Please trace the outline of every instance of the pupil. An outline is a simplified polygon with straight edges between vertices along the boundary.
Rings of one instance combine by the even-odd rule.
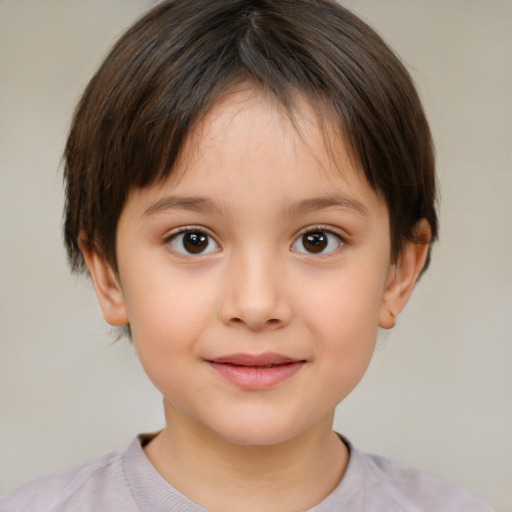
[[[324,233],[318,232],[310,233],[306,234],[302,237],[304,246],[310,252],[314,253],[318,253],[322,251],[326,248],[328,242],[326,237]]]
[[[188,252],[193,253],[199,253],[203,251],[208,245],[208,237],[204,233],[196,232],[190,232],[185,235],[183,241],[184,246]]]

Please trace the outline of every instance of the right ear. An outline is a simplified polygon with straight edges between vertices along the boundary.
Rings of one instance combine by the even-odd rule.
[[[79,235],[78,240],[78,245],[82,254],[91,277],[99,304],[105,320],[112,326],[122,326],[129,324],[129,319],[124,299],[124,295],[121,287],[118,275],[104,257],[89,240],[89,239],[83,230]]]

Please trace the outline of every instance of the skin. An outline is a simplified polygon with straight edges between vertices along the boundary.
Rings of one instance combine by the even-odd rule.
[[[167,427],[144,449],[159,473],[179,490],[211,511],[291,511],[311,508],[331,492],[342,478],[350,458],[346,447],[331,430],[335,407],[357,384],[369,365],[379,327],[391,328],[408,299],[425,261],[428,245],[407,244],[397,262],[391,261],[389,216],[384,200],[369,186],[340,139],[336,147],[338,157],[333,162],[309,104],[299,99],[296,109],[298,131],[268,97],[251,86],[234,90],[220,101],[191,136],[180,165],[165,182],[131,193],[120,217],[117,234],[117,274],[82,233],[80,243],[106,321],[115,326],[130,324],[139,359],[150,379],[163,395]],[[230,381],[212,367],[211,360],[239,353],[255,355],[276,353],[301,362],[298,372],[266,389],[246,389]],[[191,254],[183,243],[182,228],[208,235],[202,252]],[[316,233],[329,243],[322,252],[312,252],[303,238],[305,232]],[[417,227],[422,239],[429,240],[429,224],[422,220]]]

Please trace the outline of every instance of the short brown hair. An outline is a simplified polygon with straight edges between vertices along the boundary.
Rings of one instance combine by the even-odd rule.
[[[121,37],[88,85],[75,113],[65,151],[65,169],[66,195],[64,235],[71,265],[74,270],[85,268],[77,242],[81,230],[116,269],[115,243],[117,223],[129,192],[134,188],[146,187],[169,176],[192,129],[227,88],[240,81],[248,81],[262,87],[290,111],[298,93],[319,105],[338,124],[371,186],[383,196],[389,209],[392,255],[397,258],[405,241],[415,239],[414,226],[423,217],[430,223],[433,241],[437,238],[436,189],[434,153],[430,131],[418,94],[405,67],[378,35],[355,15],[332,0],[167,0],[156,6]]]

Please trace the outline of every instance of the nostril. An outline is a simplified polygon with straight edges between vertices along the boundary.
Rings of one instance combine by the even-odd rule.
[[[276,318],[271,318],[267,320],[261,321],[250,321],[237,317],[232,317],[229,322],[233,326],[244,326],[250,329],[273,329],[277,328],[283,324],[283,322]]]

